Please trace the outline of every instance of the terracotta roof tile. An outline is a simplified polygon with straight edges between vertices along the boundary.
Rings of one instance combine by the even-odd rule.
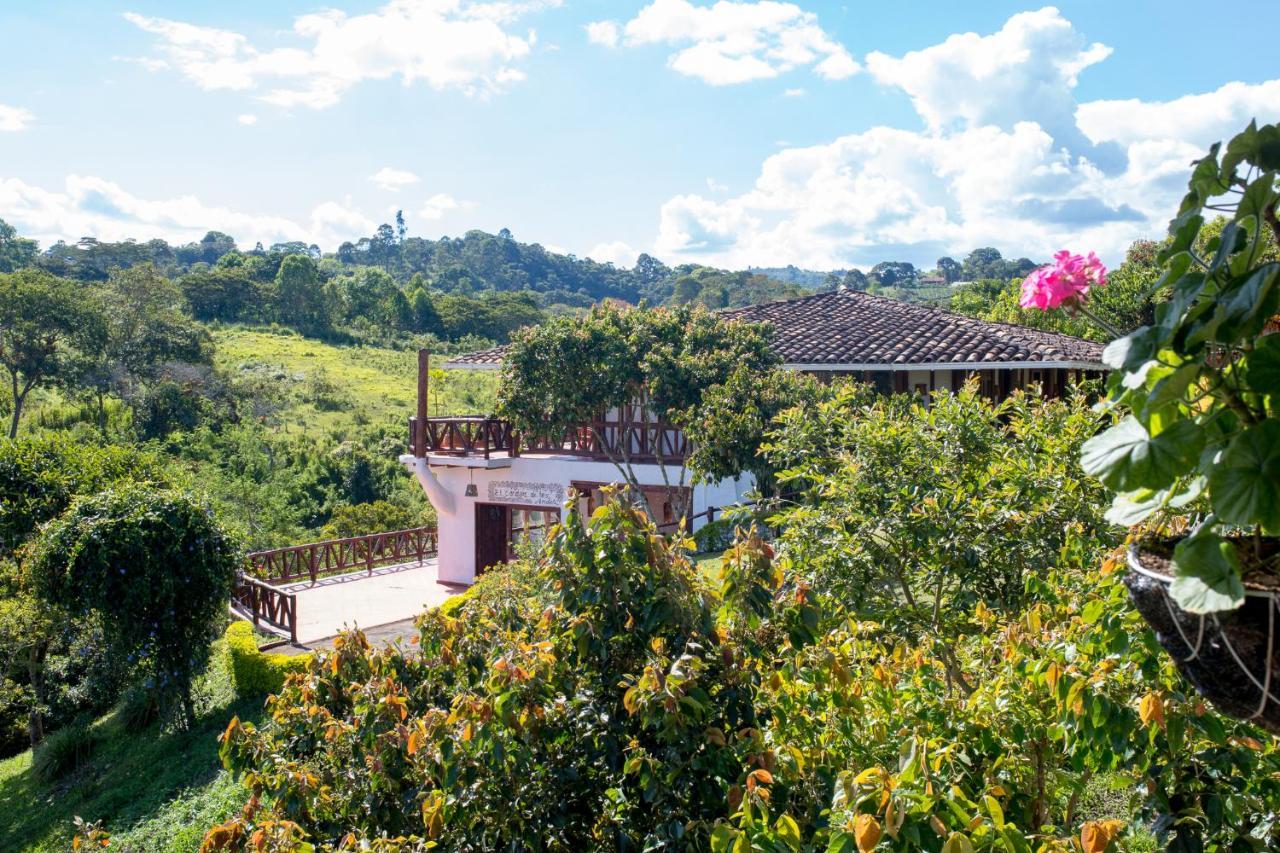
[[[1101,366],[1102,344],[1066,335],[1014,325],[977,320],[941,310],[856,291],[836,291],[724,312],[730,317],[754,322],[767,321],[774,326],[774,346],[787,364],[826,365],[888,365],[1013,362],[1070,362]]]
[[[864,365],[963,364],[1027,362],[1068,362],[1101,368],[1102,344],[1067,335],[1020,326],[979,320],[941,310],[856,291],[835,291],[724,312],[725,316],[755,322],[767,321],[774,327],[774,346],[786,364],[825,365]],[[461,367],[494,367],[500,364],[506,348],[499,347],[454,357],[446,364]]]

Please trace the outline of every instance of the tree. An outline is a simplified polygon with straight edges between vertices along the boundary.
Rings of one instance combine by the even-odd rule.
[[[686,425],[710,388],[724,383],[739,369],[761,374],[776,367],[780,361],[769,345],[771,331],[767,325],[729,321],[700,309],[680,308],[622,310],[599,306],[584,318],[560,318],[517,334],[505,357],[497,410],[523,434],[558,439],[568,430],[588,428],[617,470],[633,501],[640,503],[640,490],[629,441],[613,441],[594,425],[601,413],[618,412],[639,401],[654,418],[677,427]],[[655,458],[666,486],[676,488],[681,500],[688,473],[683,459],[673,479],[661,453]]]
[[[158,458],[123,447],[87,445],[62,433],[0,443],[0,688],[8,688],[7,679],[29,697],[24,701],[28,736],[32,746],[42,739],[59,705],[64,708],[63,722],[82,711],[110,705],[116,698],[95,681],[95,671],[119,669],[102,663],[95,643],[86,642],[98,628],[92,621],[54,621],[49,607],[34,596],[29,575],[15,558],[31,543],[42,526],[61,516],[74,502],[125,482],[163,482],[164,470]],[[68,665],[67,657],[75,652],[78,662],[89,666]]]
[[[35,260],[38,250],[38,245],[36,241],[18,236],[14,227],[0,218],[0,273],[6,273],[13,272],[31,265]]]
[[[950,284],[960,279],[963,269],[961,264],[948,256],[944,256],[937,260],[936,265],[938,273]]]
[[[869,272],[868,277],[875,280],[883,287],[905,287],[913,284],[917,274],[915,267],[909,262],[894,262],[890,261],[876,264]]]
[[[78,371],[84,367],[79,348],[100,336],[102,318],[73,283],[37,270],[25,270],[0,276],[0,363],[9,374],[12,398],[9,438],[16,437],[24,406],[31,391],[41,386],[73,383]]]
[[[708,388],[700,403],[686,421],[686,432],[694,448],[688,461],[696,481],[718,482],[726,478],[735,478],[745,472],[752,473],[758,492],[769,496],[776,490],[775,469],[760,451],[773,427],[774,421],[783,412],[802,405],[810,411],[818,401],[829,396],[829,389],[810,375],[772,369],[762,374],[740,367],[724,383]]]
[[[101,619],[109,644],[118,659],[134,661],[148,685],[174,707],[180,707],[187,724],[195,720],[190,686],[209,659],[211,641],[223,618],[240,557],[238,548],[208,512],[188,493],[127,484],[79,502],[40,535],[29,564],[36,596],[72,618],[93,614]]]
[[[182,297],[179,288],[148,263],[113,273],[97,295],[97,306],[102,321],[94,325],[92,335],[87,335],[84,347],[87,363],[78,383],[92,394],[97,405],[100,431],[106,432],[105,396],[112,391],[128,402],[142,383],[156,378],[165,365],[176,362],[209,364],[211,360],[210,336],[181,312]]]
[[[306,334],[323,334],[331,329],[331,324],[328,304],[315,261],[307,255],[292,254],[285,257],[276,276],[277,313],[281,322],[294,327]]]
[[[257,316],[262,307],[263,297],[260,287],[253,277],[251,268],[247,265],[238,265],[234,267],[224,267],[220,265],[212,269],[188,273],[178,284],[193,316],[202,321],[220,320],[225,321],[247,320]]]
[[[850,268],[844,275],[839,284],[847,290],[864,291],[868,288],[868,279],[866,275],[856,268]]]

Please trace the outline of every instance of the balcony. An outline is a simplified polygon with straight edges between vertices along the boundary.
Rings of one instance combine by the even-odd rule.
[[[623,420],[603,418],[566,430],[560,435],[522,436],[505,420],[483,415],[409,418],[409,450],[416,457],[437,456],[490,459],[497,454],[515,458],[525,455],[561,455],[601,461],[626,461],[644,464],[682,464],[689,453],[689,442],[682,431],[667,423],[642,417]]]

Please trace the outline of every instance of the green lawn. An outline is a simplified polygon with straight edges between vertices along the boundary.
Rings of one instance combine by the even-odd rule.
[[[276,415],[284,424],[305,430],[340,428],[362,423],[407,420],[416,408],[417,353],[369,346],[339,346],[304,337],[290,330],[231,326],[213,329],[216,365],[234,374],[256,373],[277,383],[287,394],[288,404]],[[487,413],[493,409],[498,379],[496,371],[454,370],[437,372],[430,396],[430,414]],[[314,390],[320,380],[333,389],[327,404],[316,405]]]
[[[0,851],[63,851],[68,850],[75,816],[91,821],[101,820],[112,835],[111,849],[140,851],[196,851],[207,828],[228,818],[243,806],[248,792],[220,768],[216,739],[234,713],[253,722],[261,719],[263,699],[235,700],[220,656],[213,666],[203,690],[203,710],[196,726],[187,732],[164,732],[155,726],[139,732],[128,732],[115,712],[94,724],[98,745],[85,765],[50,783],[42,783],[33,775],[31,751],[0,762]]]

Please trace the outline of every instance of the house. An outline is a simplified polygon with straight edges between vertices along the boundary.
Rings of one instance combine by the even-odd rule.
[[[553,441],[526,442],[505,421],[483,415],[427,417],[428,365],[425,352],[420,354],[417,416],[409,424],[409,453],[401,459],[415,474],[438,515],[440,580],[470,584],[484,569],[509,559],[521,542],[539,539],[569,499],[577,500],[587,513],[601,500],[602,487],[619,479],[614,461],[625,448],[653,518],[674,529],[682,512],[694,530],[712,520],[719,508],[739,503],[753,486],[750,477],[689,487],[681,475],[689,445],[680,431],[653,418],[644,404],[628,405]],[[774,327],[774,346],[787,368],[827,378],[850,375],[888,392],[914,392],[926,398],[939,389],[955,390],[975,374],[985,395],[1001,400],[1015,389],[1038,385],[1047,395],[1060,395],[1072,381],[1102,374],[1101,344],[1060,334],[981,320],[852,290],[841,290],[725,312],[725,316],[754,322],[767,321]],[[455,358],[445,367],[497,370],[503,358],[502,347]]]
[[[945,277],[938,275],[920,277],[917,281],[918,287],[940,287],[948,285]]]

